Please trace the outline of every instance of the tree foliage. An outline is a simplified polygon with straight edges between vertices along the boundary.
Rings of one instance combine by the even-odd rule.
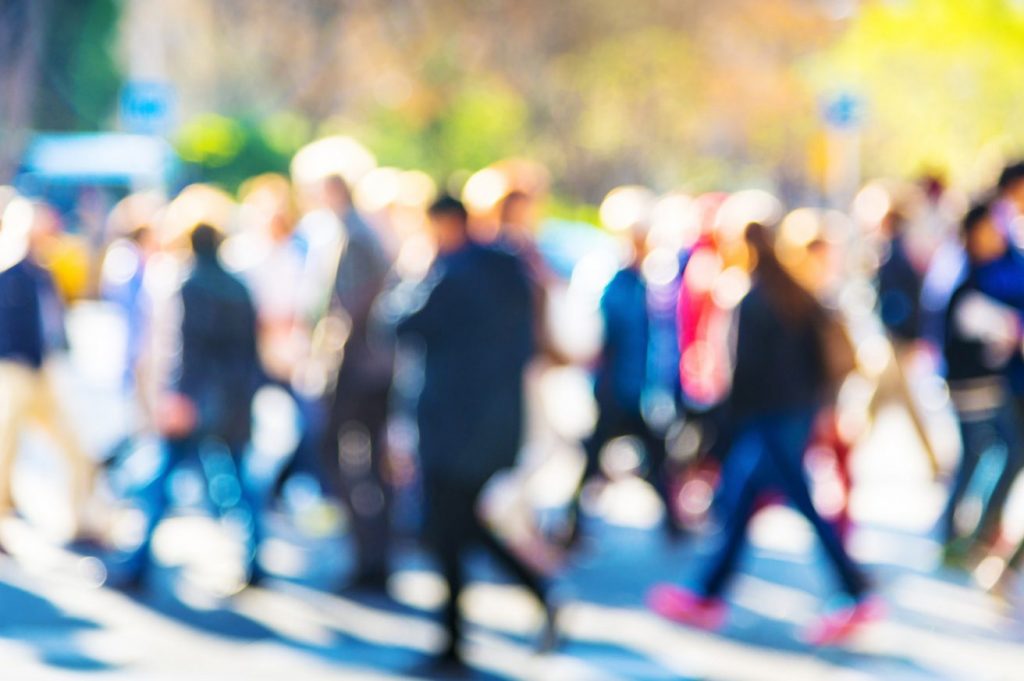
[[[952,178],[970,186],[986,182],[1003,157],[1024,152],[1024,90],[1018,85],[1024,81],[1024,3],[1008,0],[908,0],[884,2],[877,0],[865,4],[841,39],[810,67],[811,78],[822,88],[841,86],[860,92],[866,102],[867,119],[864,131],[864,167],[869,174],[913,173],[936,168],[949,173]]]

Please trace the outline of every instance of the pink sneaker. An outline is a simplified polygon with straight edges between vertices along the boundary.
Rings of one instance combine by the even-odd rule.
[[[648,595],[647,602],[650,609],[661,616],[675,622],[696,627],[708,631],[717,631],[723,627],[727,612],[725,603],[719,599],[710,599],[673,585],[661,584],[651,589]]]
[[[803,640],[809,644],[817,647],[838,645],[846,641],[862,627],[867,624],[882,619],[885,615],[886,608],[884,602],[876,597],[868,597],[853,605],[836,610],[823,616],[808,628],[803,635]]]

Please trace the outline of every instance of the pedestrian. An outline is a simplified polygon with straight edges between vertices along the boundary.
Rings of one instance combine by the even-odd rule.
[[[891,359],[878,378],[878,384],[870,405],[870,413],[875,419],[886,401],[898,401],[909,417],[918,440],[921,444],[933,474],[939,474],[939,464],[924,422],[924,418],[911,390],[908,377],[916,357],[921,334],[921,301],[923,276],[918,272],[910,256],[907,240],[908,220],[899,209],[893,209],[886,214],[881,225],[883,240],[882,259],[876,274],[876,286],[878,294],[878,313],[892,349]]]
[[[828,392],[830,358],[826,356],[828,316],[812,294],[802,287],[782,266],[775,254],[773,240],[767,228],[755,222],[747,228],[745,236],[753,258],[752,286],[738,308],[735,359],[728,407],[735,434],[722,474],[722,484],[730,489],[724,494],[723,527],[716,546],[691,591],[663,584],[651,591],[650,604],[660,614],[673,620],[715,630],[723,625],[727,610],[722,594],[735,573],[748,528],[762,494],[768,489],[781,491],[809,521],[823,545],[850,602],[824,617],[807,635],[814,643],[830,643],[839,640],[876,612],[867,595],[867,580],[848,556],[833,526],[826,522],[814,507],[802,462],[815,417]]]
[[[162,436],[163,462],[140,492],[146,520],[142,543],[126,557],[120,578],[126,587],[142,586],[151,561],[151,547],[155,531],[171,504],[167,482],[178,465],[197,456],[205,473],[210,499],[222,515],[230,512],[245,520],[245,582],[258,584],[264,576],[256,555],[263,536],[262,521],[263,500],[247,475],[246,456],[250,440],[252,400],[260,373],[257,351],[257,323],[255,310],[247,288],[224,268],[217,256],[222,237],[215,227],[201,223],[191,231],[190,243],[193,256],[191,267],[179,290],[180,321],[175,329],[179,340],[157,407],[157,426]]]
[[[340,250],[331,288],[328,314],[340,319],[347,330],[341,361],[328,400],[324,460],[329,479],[349,511],[356,554],[355,574],[348,585],[352,588],[384,591],[390,574],[392,489],[387,466],[387,427],[395,358],[392,335],[385,332],[375,313],[377,301],[388,283],[392,265],[391,259],[375,229],[366,222],[354,206],[348,186],[340,176],[330,176],[323,182],[327,205],[340,222],[342,230]]]
[[[531,288],[519,261],[504,251],[476,243],[469,238],[467,212],[461,202],[442,196],[429,209],[430,224],[439,250],[429,280],[433,283],[421,306],[398,323],[400,336],[421,342],[424,355],[424,381],[418,405],[419,449],[426,509],[425,527],[428,543],[438,560],[450,593],[443,614],[448,641],[437,662],[442,665],[461,665],[459,649],[463,631],[458,602],[465,585],[464,563],[471,548],[483,546],[543,604],[547,615],[543,645],[552,644],[554,633],[554,611],[547,599],[548,587],[543,580],[508,550],[480,518],[478,507],[483,489],[495,474],[514,465],[520,447],[523,407],[523,375],[534,345]]]
[[[677,537],[681,532],[668,474],[665,424],[654,424],[647,408],[655,377],[651,375],[657,359],[652,356],[652,295],[641,266],[648,251],[648,224],[644,221],[639,221],[630,227],[630,256],[627,264],[616,273],[607,285],[601,299],[600,308],[604,329],[602,347],[594,378],[594,395],[598,410],[597,420],[593,431],[583,444],[586,456],[586,467],[571,501],[570,513],[571,525],[570,542],[578,541],[580,534],[580,508],[584,486],[601,473],[600,460],[602,451],[609,442],[618,437],[631,436],[640,440],[646,457],[645,475],[664,505],[664,526],[669,537]]]
[[[1024,258],[1011,248],[1006,234],[997,221],[997,214],[992,204],[980,203],[971,208],[963,220],[963,241],[968,261],[965,278],[951,296],[944,324],[945,331],[944,356],[951,397],[960,426],[962,454],[941,521],[940,532],[946,547],[944,556],[947,563],[959,563],[972,551],[992,542],[997,537],[1003,508],[1015,479],[1024,464],[1019,413],[1015,407],[1010,373],[1014,358],[1019,354],[1021,313],[1024,309]],[[982,458],[994,446],[1003,451],[1002,463],[975,527],[966,533],[958,526],[964,499]]]
[[[35,425],[45,431],[60,450],[69,466],[72,508],[75,524],[73,535],[76,540],[95,540],[97,528],[91,526],[87,513],[96,477],[96,465],[84,450],[67,419],[50,376],[47,360],[66,345],[63,323],[63,308],[50,273],[39,265],[38,254],[42,244],[52,238],[56,217],[48,206],[16,198],[7,206],[0,224],[0,517],[6,517],[14,511],[12,476],[22,434],[27,425]]]

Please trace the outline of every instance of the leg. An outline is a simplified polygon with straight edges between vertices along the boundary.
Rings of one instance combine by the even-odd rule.
[[[138,490],[139,503],[145,519],[142,542],[129,556],[127,562],[130,579],[141,579],[151,559],[151,549],[155,531],[166,513],[169,503],[169,497],[167,487],[170,476],[176,466],[195,445],[189,441],[165,441],[161,446],[161,455],[158,469],[154,473]]]
[[[860,598],[867,587],[865,579],[846,552],[833,526],[823,519],[814,506],[802,464],[803,453],[809,437],[811,425],[811,418],[779,418],[771,427],[771,435],[767,442],[767,452],[779,483],[789,499],[811,524],[823,545],[839,576],[845,591],[855,598]]]
[[[22,428],[31,406],[32,378],[30,370],[12,363],[0,362],[0,517],[7,515],[13,510],[11,480]]]
[[[723,503],[723,526],[719,536],[719,544],[708,560],[708,566],[699,581],[697,590],[701,596],[708,598],[719,598],[734,573],[744,544],[749,523],[755,511],[758,492],[761,487],[761,470],[765,453],[765,439],[761,427],[749,427],[738,435],[726,460],[722,475],[720,497]]]
[[[299,412],[298,427],[301,436],[295,451],[275,477],[270,493],[271,499],[278,499],[291,476],[302,473],[313,476],[321,485],[321,491],[323,491],[324,472],[321,457],[324,447],[324,434],[326,417],[322,400],[312,400],[292,390],[290,392]]]
[[[241,492],[239,505],[246,522],[246,567],[249,583],[254,584],[260,581],[265,576],[259,564],[259,549],[266,535],[265,524],[265,516],[272,488],[272,484],[264,475],[263,479],[252,470],[251,460],[252,454],[250,447],[232,447],[231,458],[235,464],[239,480],[239,487]]]
[[[542,578],[525,564],[504,545],[491,529],[485,526],[474,513],[474,518],[476,526],[476,535],[485,549],[518,581],[545,607],[547,603],[547,586]]]
[[[973,477],[976,468],[992,437],[993,426],[991,420],[966,420],[960,415],[960,428],[962,448],[962,455],[950,491],[948,501],[940,521],[941,539],[948,545],[957,538],[956,513]]]
[[[86,509],[94,491],[97,470],[95,462],[85,453],[67,421],[53,391],[53,386],[44,370],[35,375],[32,405],[32,417],[49,435],[64,455],[69,465],[72,506],[76,523],[76,531],[81,532],[86,524]]]
[[[910,388],[906,370],[913,356],[913,345],[898,342],[893,343],[893,359],[895,371],[894,384],[896,395],[905,408],[917,436],[922,446],[933,475],[938,475],[941,468],[924,424],[924,419]]]
[[[354,527],[359,548],[360,576],[372,582],[385,582],[390,573],[391,531],[391,510],[393,495],[388,459],[387,428],[388,423],[390,386],[383,386],[365,394],[362,401],[359,418],[370,437],[370,457],[369,468],[352,490],[352,503],[359,518]]]
[[[200,462],[206,479],[208,496],[218,515],[222,517],[235,513],[244,526],[246,547],[245,558],[247,575],[252,576],[255,570],[257,549],[262,538],[261,512],[265,501],[266,485],[257,480],[257,476],[245,468],[246,447],[242,445],[230,446],[213,437],[198,443]]]
[[[459,600],[465,585],[464,571],[462,563],[467,546],[468,537],[472,531],[473,499],[458,486],[443,480],[436,480],[428,477],[423,480],[426,506],[425,528],[427,544],[433,551],[449,593],[448,598],[442,610],[442,619],[448,638],[440,657],[452,660],[458,660],[458,647],[462,637],[462,621],[459,608]]]
[[[997,539],[1000,531],[1003,511],[1013,485],[1024,463],[1024,452],[1020,451],[1022,445],[1018,412],[1013,404],[1008,403],[997,415],[994,424],[997,439],[1004,445],[1006,454],[1004,466],[986,503],[975,536],[979,544],[990,544]]]
[[[566,541],[568,545],[575,544],[581,536],[580,520],[581,503],[584,489],[588,482],[601,474],[600,461],[600,454],[607,443],[619,434],[621,430],[618,417],[610,407],[599,407],[598,418],[593,432],[582,444],[586,458],[584,471],[570,499],[568,510],[568,523],[569,529]]]
[[[367,386],[358,378],[346,377],[344,365],[329,415],[324,448],[324,463],[332,487],[349,512],[351,520],[351,535],[357,555],[356,582],[375,587],[382,586],[387,577],[390,527],[390,489],[386,482],[386,431],[390,386]]]
[[[676,501],[673,496],[672,480],[668,467],[668,458],[665,438],[648,425],[641,415],[637,415],[635,427],[644,446],[648,461],[645,479],[654,489],[663,503],[665,515],[665,526],[670,535],[677,535],[680,530],[680,524],[677,516]]]
[[[585,484],[595,477],[601,475],[600,456],[604,447],[614,438],[622,432],[618,416],[609,407],[601,407],[594,430],[590,436],[584,440],[582,444],[586,458],[585,467],[579,486],[578,493],[582,491]]]

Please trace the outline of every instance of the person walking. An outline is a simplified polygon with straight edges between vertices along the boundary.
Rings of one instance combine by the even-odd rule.
[[[806,634],[812,643],[829,644],[840,640],[877,612],[867,597],[867,580],[847,554],[833,526],[823,519],[814,506],[802,462],[815,418],[829,387],[829,363],[826,353],[826,325],[832,323],[818,301],[785,270],[775,255],[773,239],[767,227],[755,223],[747,227],[745,238],[754,260],[752,287],[739,306],[732,387],[727,408],[736,432],[722,472],[722,484],[728,488],[723,496],[723,524],[718,543],[691,590],[664,584],[653,588],[648,601],[654,610],[668,619],[709,629],[722,627],[727,613],[723,593],[735,573],[749,525],[765,490],[780,490],[811,524],[835,569],[842,590],[853,603],[826,615]]]
[[[390,574],[392,488],[387,463],[387,427],[395,358],[393,339],[376,320],[375,307],[388,282],[392,267],[391,259],[378,234],[354,208],[348,186],[340,176],[326,178],[324,186],[327,205],[340,222],[342,230],[340,251],[332,285],[328,314],[342,321],[347,333],[340,365],[328,399],[324,460],[329,480],[350,512],[352,533],[356,551],[356,569],[348,588],[384,591]]]
[[[632,436],[641,442],[646,456],[645,475],[664,505],[665,527],[669,537],[678,537],[682,531],[673,500],[668,472],[665,428],[652,423],[646,405],[654,383],[653,368],[657,359],[652,354],[653,323],[649,287],[641,268],[647,250],[647,225],[638,223],[631,228],[631,257],[626,266],[619,270],[606,287],[601,299],[600,307],[604,328],[603,346],[595,374],[594,395],[599,410],[594,430],[583,444],[586,455],[586,466],[570,504],[570,523],[569,543],[575,543],[581,538],[580,507],[585,485],[601,473],[600,458],[603,449],[614,438]]]
[[[37,261],[41,242],[53,237],[55,217],[47,206],[16,198],[6,208],[0,228],[0,518],[14,512],[12,476],[22,433],[27,425],[36,425],[47,433],[63,454],[70,468],[71,497],[75,526],[72,536],[77,540],[93,541],[96,528],[90,527],[87,510],[93,491],[96,475],[96,465],[83,449],[67,420],[45,365],[51,354],[66,343],[63,326],[63,308],[50,275]]]
[[[141,586],[150,565],[151,546],[155,531],[170,506],[168,483],[174,468],[191,457],[198,457],[206,477],[210,499],[222,515],[232,512],[244,519],[246,543],[245,558],[245,582],[255,585],[265,576],[258,563],[257,551],[263,536],[262,507],[265,501],[247,475],[245,458],[250,439],[252,400],[260,374],[257,350],[257,323],[255,309],[246,286],[226,271],[217,257],[222,235],[211,225],[199,224],[189,235],[194,262],[179,291],[181,319],[177,327],[179,338],[170,373],[157,406],[157,427],[162,437],[163,459],[157,472],[147,481],[140,493],[146,520],[142,542],[126,558],[119,578],[126,587]]]
[[[421,305],[398,322],[399,337],[418,340],[424,352],[424,380],[418,404],[419,451],[426,508],[425,528],[427,541],[438,560],[450,593],[443,612],[448,641],[437,662],[442,665],[462,665],[459,649],[463,631],[458,602],[465,585],[464,562],[470,549],[481,545],[543,604],[547,617],[543,645],[551,645],[554,635],[554,611],[547,600],[548,587],[543,580],[508,550],[480,518],[477,507],[486,484],[499,471],[513,466],[520,448],[523,408],[523,375],[534,344],[531,288],[519,261],[510,253],[474,242],[468,237],[468,215],[462,203],[450,197],[441,197],[429,209],[430,224],[439,250],[429,280],[432,284]]]
[[[959,563],[972,551],[997,539],[1003,509],[1013,483],[1024,464],[1019,413],[1015,408],[1012,386],[1012,366],[1019,353],[1021,335],[1021,313],[1024,309],[1024,260],[1011,248],[1007,235],[997,222],[997,214],[992,205],[981,203],[973,207],[964,218],[962,229],[968,264],[964,280],[954,291],[946,311],[944,355],[951,397],[960,426],[962,454],[940,523],[940,535],[946,546],[944,557],[948,563]],[[977,525],[966,534],[958,525],[963,500],[974,478],[983,455],[995,446],[1003,450],[1003,463],[985,502]]]

